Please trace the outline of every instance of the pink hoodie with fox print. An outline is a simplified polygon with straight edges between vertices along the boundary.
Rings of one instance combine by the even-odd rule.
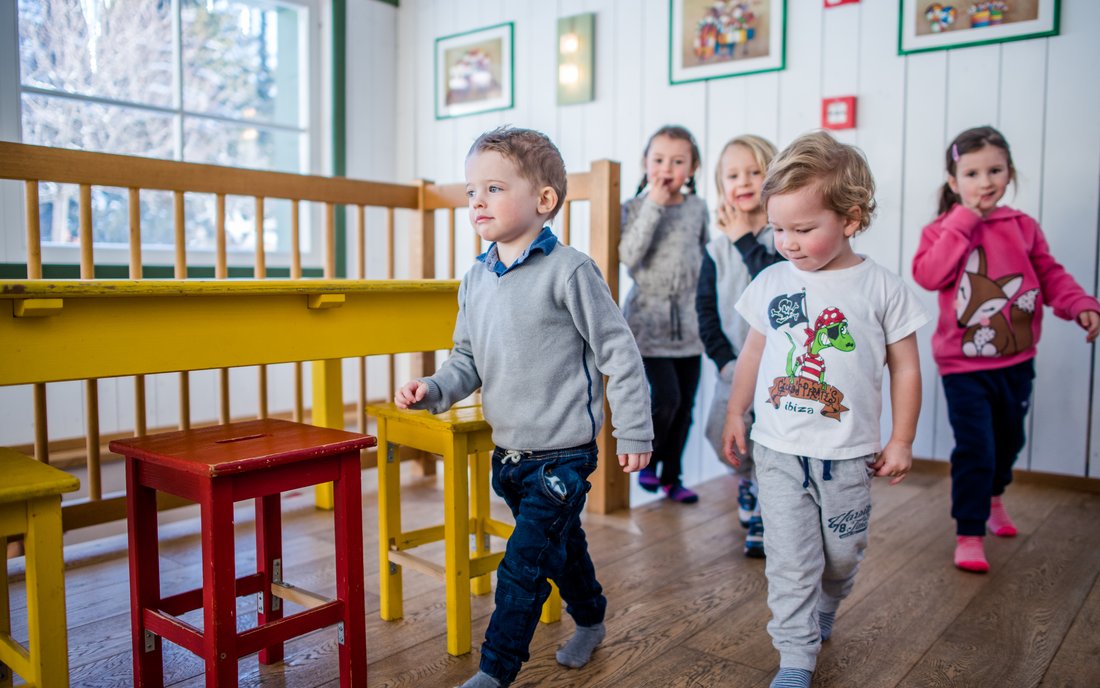
[[[1086,310],[1100,311],[1100,302],[1086,292],[1052,255],[1038,222],[1024,213],[1001,205],[984,218],[958,204],[925,227],[913,263],[914,280],[927,290],[938,291],[939,315],[933,339],[933,354],[942,375],[1008,367],[1034,357],[1041,330],[1042,305],[1049,304],[1059,318],[1072,320]]]

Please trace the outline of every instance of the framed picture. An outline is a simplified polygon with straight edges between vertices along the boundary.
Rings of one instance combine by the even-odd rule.
[[[435,91],[436,119],[442,119],[511,108],[514,104],[513,83],[513,23],[510,22],[463,33],[437,38],[435,42]]]
[[[670,0],[669,81],[673,84],[728,77],[783,69],[785,65],[786,0]]]
[[[900,0],[899,54],[906,54],[1058,35],[1059,31],[1059,0]]]

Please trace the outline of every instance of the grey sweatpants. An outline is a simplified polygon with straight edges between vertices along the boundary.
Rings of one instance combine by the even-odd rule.
[[[766,574],[768,582],[768,604],[773,616],[767,628],[780,655],[780,666],[814,671],[821,643],[816,610],[834,612],[849,593],[868,542],[868,527],[871,507],[870,490],[872,456],[830,461],[796,456],[774,451],[756,442],[753,449],[765,530]]]

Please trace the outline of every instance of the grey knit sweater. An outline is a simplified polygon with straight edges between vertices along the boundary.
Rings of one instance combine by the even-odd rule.
[[[595,439],[603,421],[604,375],[608,376],[607,390],[618,453],[651,452],[653,436],[648,385],[637,346],[599,270],[591,258],[566,245],[557,244],[550,235],[549,252],[530,249],[502,274],[498,274],[495,246],[466,273],[458,289],[459,309],[452,353],[436,373],[427,379],[428,395],[416,406],[438,414],[481,387],[484,416],[493,429],[493,442],[502,448],[524,450],[560,449],[583,445]],[[533,248],[543,244],[545,228]]]
[[[624,305],[624,312],[642,355],[648,357],[689,357],[703,353],[695,308],[695,295],[704,248],[708,241],[708,211],[705,201],[694,195],[688,195],[680,205],[661,206],[648,200],[648,194],[628,200],[622,208],[620,259],[627,267],[634,284]]]

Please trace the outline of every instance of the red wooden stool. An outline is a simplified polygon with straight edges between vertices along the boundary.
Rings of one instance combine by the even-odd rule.
[[[238,658],[258,651],[261,664],[281,662],[285,640],[338,623],[340,682],[342,687],[367,685],[360,476],[360,450],[375,445],[374,437],[280,420],[264,419],[110,442],[110,449],[126,458],[129,556],[134,673],[136,686],[163,686],[162,637],[205,659],[206,686],[237,686]],[[335,511],[336,600],[328,600],[283,582],[280,493],[330,481],[334,483]],[[201,507],[203,587],[166,597],[161,597],[156,496],[158,490],[198,502]],[[256,499],[256,573],[236,579],[234,543],[234,501]],[[237,632],[236,597],[258,593],[258,626]],[[177,618],[181,613],[203,608],[203,630]],[[281,600],[291,600],[311,608],[284,618]]]

